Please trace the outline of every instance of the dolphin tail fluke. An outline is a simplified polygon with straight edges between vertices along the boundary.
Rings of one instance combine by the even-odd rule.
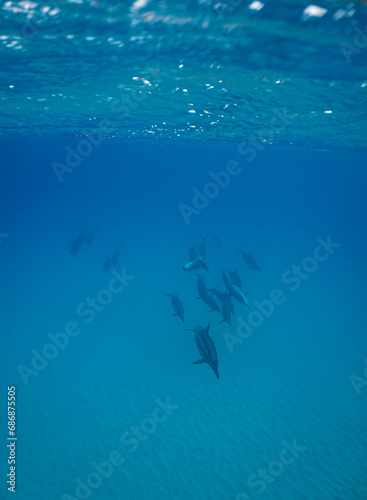
[[[193,364],[197,364],[198,365],[206,362],[202,359],[200,359],[198,360],[193,362]]]

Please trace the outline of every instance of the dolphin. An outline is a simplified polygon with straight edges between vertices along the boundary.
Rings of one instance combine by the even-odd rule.
[[[199,295],[197,298],[202,300],[207,304],[208,304],[209,298],[207,289],[205,284],[204,279],[202,276],[198,276],[197,290]]]
[[[243,304],[249,307],[250,307],[245,292],[244,294],[243,290],[229,280],[225,273],[224,269],[222,272],[222,278],[227,289],[230,295]]]
[[[219,379],[218,366],[218,358],[216,349],[214,343],[209,334],[210,322],[205,330],[201,325],[197,325],[194,329],[186,329],[186,330],[195,332],[195,339],[199,353],[201,358],[192,364],[197,364],[208,363],[214,372],[217,378]]]
[[[252,256],[251,253],[247,253],[241,250],[237,251],[239,252],[245,261],[248,265],[249,266],[248,269],[254,269],[260,271],[261,271],[258,265]]]
[[[177,293],[171,293],[173,294],[168,293],[164,293],[164,295],[168,296],[171,298],[171,302],[174,312],[173,316],[178,316],[184,323],[184,310],[183,305],[179,298]]]

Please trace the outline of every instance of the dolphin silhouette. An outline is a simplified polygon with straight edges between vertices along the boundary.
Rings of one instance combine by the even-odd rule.
[[[164,295],[168,296],[171,298],[171,302],[174,312],[173,316],[178,316],[184,323],[184,310],[183,305],[179,298],[177,293],[171,293],[173,294],[168,293],[164,293]]]
[[[219,380],[218,365],[218,358],[216,349],[214,343],[209,334],[210,322],[205,330],[201,325],[197,325],[194,329],[186,329],[187,331],[191,331],[195,332],[195,339],[199,353],[201,357],[199,360],[193,362],[193,364],[198,364],[207,363],[211,367],[215,374]]]
[[[237,251],[239,252],[245,261],[248,265],[249,266],[248,269],[254,269],[260,271],[261,271],[258,265],[252,256],[251,252],[249,253],[247,253],[241,250]]]

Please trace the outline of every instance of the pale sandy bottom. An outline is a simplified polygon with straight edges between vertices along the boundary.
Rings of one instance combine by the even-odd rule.
[[[14,291],[18,301],[5,304],[11,321],[5,326],[12,341],[12,352],[2,361],[7,384],[17,384],[18,412],[18,498],[25,500],[61,499],[64,492],[75,498],[76,478],[83,480],[94,470],[92,463],[105,461],[113,450],[119,450],[126,460],[88,497],[93,499],[162,500],[236,499],[255,498],[289,500],[365,500],[367,491],[366,450],[366,390],[358,397],[349,380],[351,373],[362,376],[367,350],[360,331],[366,330],[364,285],[347,265],[346,252],[340,249],[294,292],[280,279],[284,271],[312,253],[318,233],[298,236],[284,234],[281,243],[276,233],[251,237],[264,271],[249,271],[234,250],[245,245],[243,235],[221,231],[223,251],[208,243],[208,285],[223,289],[218,266],[238,267],[251,301],[267,299],[274,288],[282,289],[287,299],[252,335],[230,353],[223,338],[225,332],[236,333],[236,319],[231,327],[219,323],[220,313],[209,313],[206,306],[196,298],[196,278],[180,270],[187,249],[195,240],[184,228],[172,233],[169,241],[160,245],[166,229],[155,227],[139,244],[139,231],[124,242],[120,267],[136,277],[89,325],[74,312],[78,304],[104,287],[110,278],[101,271],[104,258],[119,241],[120,235],[102,234],[93,246],[75,259],[56,241],[46,247],[39,245],[16,272]],[[60,331],[68,321],[77,321],[82,332],[36,377],[30,377],[28,387],[24,385],[17,371],[17,364],[30,365],[31,349],[41,350],[48,341],[46,333]],[[153,414],[157,398],[179,405],[133,453],[121,443],[121,436]],[[182,330],[211,321],[210,333],[218,350],[220,381],[207,365],[191,365],[198,356],[193,334]],[[260,495],[248,483],[249,477],[279,458],[285,444],[294,441],[304,448],[291,464],[286,465]],[[185,324],[173,316],[169,299],[163,292],[178,292],[185,308]],[[236,314],[245,319],[250,311],[236,302]],[[46,255],[51,251],[57,265],[52,266]]]

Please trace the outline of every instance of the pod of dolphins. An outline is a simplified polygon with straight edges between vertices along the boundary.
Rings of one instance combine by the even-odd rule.
[[[203,274],[199,274],[200,271],[210,273],[209,269],[205,262],[206,252],[206,248],[205,243],[207,239],[201,236],[201,241],[197,248],[194,245],[189,251],[189,259],[182,267],[183,270],[197,276],[197,299],[202,300],[209,308],[209,312],[217,311],[222,313],[222,319],[220,323],[226,322],[231,326],[232,315],[235,312],[233,299],[239,302],[246,307],[250,307],[247,297],[247,292],[243,292],[243,287],[241,279],[236,270],[232,271],[225,268],[219,269],[223,283],[225,287],[225,291],[221,291],[214,288],[207,288],[205,282],[205,278]],[[184,329],[187,331],[193,331],[195,334],[195,340],[200,357],[200,359],[192,363],[197,364],[207,363],[212,369],[219,380],[218,363],[218,357],[214,342],[209,334],[210,322],[206,328],[198,325],[193,329]],[[171,298],[171,304],[174,312],[173,315],[179,317],[184,323],[184,307],[177,293],[163,293]],[[260,271],[259,267],[252,255],[241,250],[239,252],[250,269]],[[213,236],[213,242],[221,249],[221,243],[219,239]],[[214,297],[220,302],[221,307],[214,298]]]
[[[214,288],[207,288],[205,281],[205,275],[211,273],[205,261],[207,239],[201,236],[200,245],[191,247],[188,261],[181,266],[183,270],[197,277],[197,299],[202,300],[209,308],[209,312],[220,312],[222,316],[220,323],[226,322],[231,326],[232,316],[235,312],[233,299],[245,306],[250,307],[247,297],[247,292],[243,291],[242,281],[236,270],[231,271],[223,267],[219,269],[225,290],[221,291]],[[200,358],[192,364],[200,364],[207,363],[215,373],[216,377],[220,378],[218,370],[218,357],[215,345],[209,334],[210,323],[205,328],[198,324],[192,329],[184,329],[195,333],[195,340]],[[93,230],[88,233],[80,232],[71,245],[70,252],[75,257],[82,245],[92,245],[95,233],[99,230]],[[174,314],[184,322],[184,307],[177,293],[163,293],[170,298]],[[120,244],[111,257],[106,258],[103,265],[103,270],[107,273],[120,262],[121,246]],[[260,268],[250,253],[238,250],[250,269],[260,271]],[[212,236],[212,240],[218,248],[223,248],[219,238]],[[198,272],[205,272],[204,276]]]

